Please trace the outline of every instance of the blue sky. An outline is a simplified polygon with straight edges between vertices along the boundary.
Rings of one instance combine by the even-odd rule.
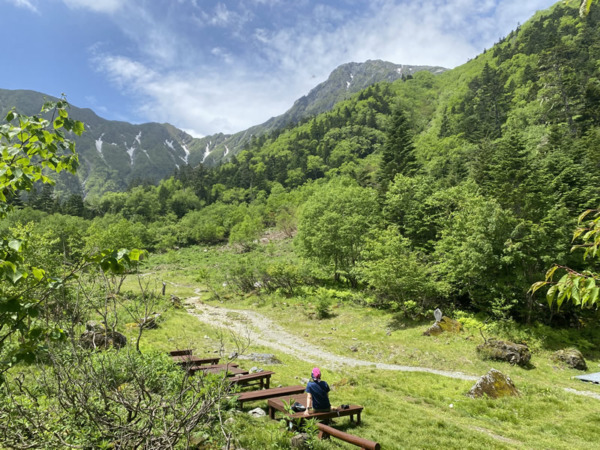
[[[168,122],[197,136],[240,131],[284,112],[300,97],[326,78],[339,64],[377,59],[403,64],[455,67],[474,57],[535,13],[552,5],[555,0],[443,0],[421,1],[395,0],[337,0],[326,2],[303,0],[252,0],[224,1],[202,0],[0,0],[0,37],[3,44],[0,89],[30,89],[57,96],[64,92],[72,105],[91,108],[103,118],[133,122]]]

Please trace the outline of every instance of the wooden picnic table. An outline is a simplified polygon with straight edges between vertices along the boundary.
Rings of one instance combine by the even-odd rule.
[[[272,398],[280,397],[284,395],[290,395],[299,394],[303,392],[306,386],[300,385],[295,385],[293,386],[289,386],[274,388],[245,392],[242,393],[237,396],[237,400],[240,405],[246,402],[253,401],[257,401],[264,400]]]
[[[181,355],[177,356],[172,356],[173,361],[180,365],[186,365],[195,366],[199,365],[208,364],[214,365],[219,363],[220,359],[219,357],[201,357],[190,355]]]
[[[305,415],[304,411],[290,414],[285,410],[284,402],[291,405],[297,402],[306,407],[307,395],[292,395],[288,396],[268,399],[267,403],[269,410],[269,415],[271,419],[275,419],[275,415],[277,411],[282,412],[288,419],[296,419],[300,418],[304,419],[315,418],[319,420],[323,420],[345,416],[350,416],[350,422],[354,421],[354,415],[358,416],[356,422],[360,423],[363,407],[358,405],[348,405],[348,408],[344,409],[339,407],[328,412],[319,412],[309,411],[309,415]]]
[[[227,364],[207,365],[193,366],[187,368],[188,372],[193,373],[199,372],[206,373],[216,374],[226,372],[229,374],[248,374],[248,371],[243,369],[239,368],[238,364],[231,363]]]
[[[260,389],[269,389],[270,385],[270,379],[274,372],[270,371],[263,371],[261,372],[257,372],[244,375],[238,375],[230,377],[229,380],[230,384],[249,385],[254,385],[256,384],[260,386]]]

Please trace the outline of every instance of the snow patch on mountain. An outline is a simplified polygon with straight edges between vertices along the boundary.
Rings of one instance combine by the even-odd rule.
[[[134,154],[135,148],[134,146],[130,147],[127,147],[127,144],[125,144],[126,146],[127,152],[130,158],[130,164],[133,165],[134,161]]]
[[[225,152],[223,156],[224,157],[226,157],[229,153],[230,150],[229,149],[226,144],[225,146]]]
[[[185,144],[182,144],[182,147],[185,153],[184,162],[185,160],[186,165],[188,164],[188,160],[190,153]]]
[[[174,151],[175,151],[175,149],[173,145],[173,141],[165,140],[165,145]]]
[[[210,153],[211,152],[210,148],[211,142],[209,141],[206,146],[202,161],[203,164],[204,162]]]
[[[141,147],[141,136],[142,134],[141,129],[137,135],[136,135],[135,139]]]
[[[102,146],[103,142],[102,139],[104,135],[104,133],[102,133],[99,138],[95,140],[95,146],[97,151],[104,160],[104,156],[102,152]]]

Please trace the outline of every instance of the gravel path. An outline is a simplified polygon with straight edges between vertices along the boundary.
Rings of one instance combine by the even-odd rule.
[[[411,372],[424,372],[457,379],[472,381],[478,380],[480,376],[469,375],[461,372],[440,370],[420,367],[381,363],[337,355],[307,342],[300,337],[291,334],[269,319],[254,311],[229,309],[221,307],[210,306],[201,302],[199,297],[192,297],[185,300],[188,312],[204,323],[229,330],[240,336],[248,337],[252,343],[262,345],[293,356],[301,360],[332,370],[348,367],[370,367],[383,370]],[[566,392],[576,395],[583,396],[600,400],[600,394],[592,391],[581,391],[570,388],[563,388]]]
[[[227,329],[241,336],[248,337],[252,343],[268,347],[297,358],[331,370],[339,369],[345,367],[370,367],[383,370],[413,372],[424,372],[457,379],[476,381],[479,377],[458,372],[375,362],[337,355],[307,342],[303,339],[284,330],[277,324],[257,312],[245,310],[236,310],[212,306],[202,303],[199,297],[190,297],[185,302],[189,313],[201,321],[210,325]]]

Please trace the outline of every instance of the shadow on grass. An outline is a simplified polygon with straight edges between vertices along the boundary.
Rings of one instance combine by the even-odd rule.
[[[408,318],[402,313],[394,314],[388,323],[387,327],[392,331],[396,331],[423,327],[423,331],[427,330],[433,323],[433,321],[429,321],[425,318],[415,319]]]

